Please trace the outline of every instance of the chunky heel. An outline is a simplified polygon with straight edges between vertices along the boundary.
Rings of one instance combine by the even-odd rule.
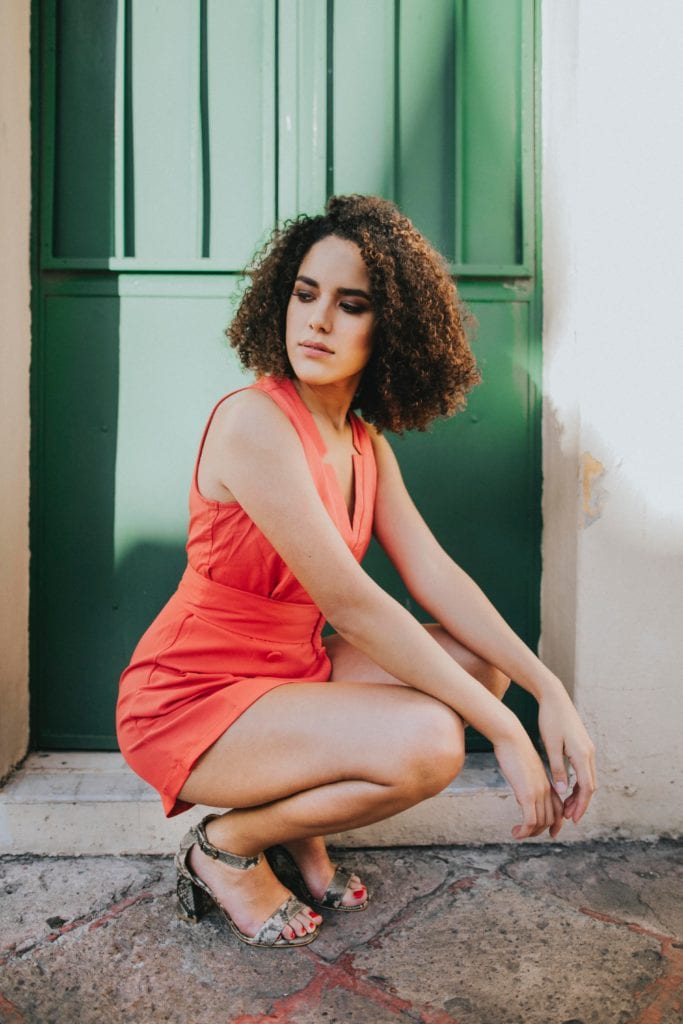
[[[177,917],[190,923],[197,923],[204,914],[211,908],[212,902],[203,891],[187,877],[179,875],[177,879]]]

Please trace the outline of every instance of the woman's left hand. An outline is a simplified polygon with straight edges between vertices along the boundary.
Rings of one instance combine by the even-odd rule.
[[[539,729],[548,758],[554,788],[563,802],[563,814],[565,819],[570,819],[576,824],[584,814],[597,787],[595,756],[595,747],[566,691],[560,690],[541,697],[539,704]],[[576,776],[576,783],[568,796],[568,780],[565,757],[570,761]]]

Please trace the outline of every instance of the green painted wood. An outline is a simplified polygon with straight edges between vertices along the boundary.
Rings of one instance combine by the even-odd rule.
[[[118,303],[112,282],[104,282],[103,293],[97,296],[42,296],[41,409],[33,456],[39,463],[38,495],[34,495],[33,526],[31,663],[36,737],[40,746],[100,748],[111,746],[112,723],[111,714],[112,666],[119,662],[125,650],[113,621],[113,531],[115,512],[114,474],[117,439]]]
[[[106,256],[112,252],[114,231],[113,183],[114,161],[115,56],[117,0],[103,0],[95,6],[88,0],[72,0],[59,8],[59,20],[50,11],[50,26],[55,78],[52,114],[59,127],[59,145],[55,146],[52,185],[55,197],[52,224],[54,251],[65,257]],[[78,67],[77,77],[71,72]]]
[[[455,8],[451,0],[433,0],[428,4],[415,0],[402,0],[399,10],[399,74],[398,95],[399,119],[397,153],[399,168],[397,200],[434,245],[449,259],[454,260],[456,154],[455,149],[455,68],[454,64]]]
[[[331,149],[328,158],[331,175],[329,193],[347,193],[356,191],[396,199],[396,172],[395,147],[397,126],[396,117],[396,0],[349,0],[334,4],[333,13],[332,92],[331,103],[333,114]]]
[[[116,519],[114,535],[116,565],[130,557],[130,551],[140,544],[165,543],[184,545],[187,526],[187,494],[202,420],[220,395],[240,386],[245,381],[233,354],[226,347],[223,331],[231,313],[227,286],[222,296],[207,296],[200,279],[185,287],[178,281],[170,295],[154,294],[154,282],[146,278],[135,292],[120,297],[118,433],[116,471]]]
[[[45,229],[44,268],[237,273],[275,220],[319,209],[329,191],[369,191],[395,198],[448,259],[456,275],[512,277],[530,276],[534,226],[533,69],[534,21],[532,0],[430,0],[348,0],[343,4],[329,0],[169,0],[163,6],[126,0],[107,0],[100,6],[81,0],[44,0],[46,80],[55,79],[48,92],[44,130],[44,207],[56,210]]]
[[[530,156],[528,134],[532,127],[529,116],[534,108],[524,111],[521,92],[523,80],[528,100],[528,79],[533,73],[533,64],[527,60],[527,67],[521,67],[522,39],[534,29],[523,15],[531,8],[524,0],[512,0],[502,5],[495,0],[479,0],[464,5],[461,29],[463,36],[462,102],[463,142],[460,167],[463,192],[466,197],[462,212],[462,262],[494,262],[525,263],[524,228],[529,232],[528,218],[533,207],[533,193],[529,194]]]
[[[324,204],[327,193],[327,4],[320,0],[278,0],[278,219],[283,221],[301,212],[316,213]]]
[[[479,323],[476,351],[485,377],[464,414],[424,435],[393,438],[408,484],[436,534],[531,645],[538,637],[540,502],[540,289],[535,273],[535,10],[532,0],[442,0],[174,0],[161,5],[143,0],[35,0],[38,44],[33,62],[41,83],[34,142],[39,182],[35,323],[31,637],[35,744],[55,748],[111,748],[117,678],[140,634],[172,590],[183,565],[189,478],[201,430],[213,402],[244,380],[222,337],[245,262],[276,220],[321,208],[329,191],[378,192],[398,201],[448,257]],[[386,559],[373,548],[367,567],[402,603],[412,603]],[[518,691],[511,702],[533,728],[532,702]],[[89,120],[89,132],[77,132],[81,118]]]
[[[206,213],[210,229],[202,254],[233,269],[245,266],[252,255],[256,242],[270,231],[277,216],[276,180],[274,170],[277,139],[276,122],[276,29],[275,6],[273,2],[244,4],[243,0],[209,0],[206,21],[207,47],[207,113],[205,125],[206,146],[204,172]]]
[[[132,115],[131,139],[133,174],[127,185],[132,191],[132,208],[134,215],[134,245],[127,254],[143,258],[163,255],[167,258],[201,255],[202,194],[201,149],[199,106],[199,6],[186,0],[164,0],[163,4],[131,3],[131,52],[132,71],[130,84]]]

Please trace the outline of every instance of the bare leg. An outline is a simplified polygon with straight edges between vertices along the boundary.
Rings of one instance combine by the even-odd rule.
[[[331,681],[357,679],[372,683],[385,683],[400,684],[400,680],[392,676],[373,661],[338,635],[335,634],[324,639],[325,646],[333,666]],[[439,624],[429,624],[424,627],[442,647],[471,675],[480,682],[495,696],[502,700],[511,680],[501,671],[461,644],[454,638]]]
[[[325,639],[326,648],[333,665],[331,681],[357,679],[368,683],[405,685],[336,634]],[[462,645],[437,623],[424,626],[439,644],[471,675],[480,682],[495,696],[502,699],[510,683],[509,678],[502,672]],[[327,854],[324,838],[318,837],[285,844],[295,858],[308,882],[310,890],[316,894],[323,891],[332,875],[334,869]],[[347,905],[366,900],[365,889],[358,888],[357,895],[350,892],[344,901]],[[319,884],[315,889],[316,880]]]
[[[254,704],[200,759],[180,794],[184,800],[236,809],[211,822],[206,832],[217,847],[248,856],[278,843],[294,843],[383,819],[440,791],[459,771],[465,755],[461,718],[440,702],[409,687],[338,682],[335,686],[293,683],[270,692]],[[266,864],[241,875],[206,857],[195,847],[190,854],[193,869],[212,887],[242,930],[252,934],[285,896]],[[302,918],[300,928],[311,926]]]
[[[366,683],[404,685],[338,635],[332,635],[324,641],[333,666],[331,681],[358,679]],[[502,672],[462,645],[438,624],[430,624],[425,627],[439,644],[469,673],[498,698],[502,699],[511,681]],[[324,838],[320,836],[285,843],[297,862],[311,891],[317,895],[322,893],[332,876],[334,868],[327,853]],[[366,893],[359,878],[354,877],[360,888],[346,894],[343,902],[348,905],[365,901]]]

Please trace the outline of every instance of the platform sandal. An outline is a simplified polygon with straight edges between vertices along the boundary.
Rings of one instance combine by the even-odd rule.
[[[280,845],[269,848],[264,854],[277,877],[303,900],[320,908],[349,912],[365,910],[369,902],[369,896],[361,903],[349,906],[342,903],[343,897],[355,873],[337,865],[332,879],[321,898],[315,897],[309,890],[299,868],[294,859],[287,849]]]
[[[291,894],[264,923],[253,937],[241,931],[207,884],[194,873],[188,862],[188,855],[193,845],[197,844],[203,853],[232,867],[242,870],[248,870],[258,865],[263,859],[263,853],[249,857],[239,856],[220,849],[211,844],[206,835],[206,824],[219,815],[208,815],[189,830],[183,838],[175,858],[175,865],[177,872],[177,913],[180,918],[194,924],[215,905],[220,911],[234,934],[245,944],[262,947],[281,948],[301,946],[311,942],[319,935],[319,928],[303,936],[297,936],[289,941],[280,934],[298,913],[304,912],[308,909],[301,901]]]

